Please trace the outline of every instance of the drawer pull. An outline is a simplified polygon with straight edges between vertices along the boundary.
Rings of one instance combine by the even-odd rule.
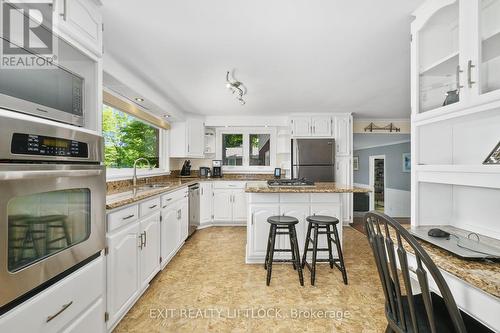
[[[153,209],[153,208],[157,207],[157,204],[154,205],[150,206],[149,205],[149,209]]]
[[[70,302],[62,306],[62,307],[58,312],[53,315],[47,317],[46,321],[47,323],[54,319],[58,316],[73,304],[73,301],[70,301]]]
[[[131,218],[135,216],[135,214],[133,214],[122,218],[122,220],[126,220]]]

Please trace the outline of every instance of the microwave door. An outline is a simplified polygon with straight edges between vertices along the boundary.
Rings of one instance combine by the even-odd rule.
[[[0,247],[5,250],[0,252],[0,284],[3,290],[0,294],[0,309],[53,278],[100,252],[105,244],[105,167],[100,165],[51,165],[29,164],[2,164],[0,168],[0,217],[0,228],[5,231],[0,234]]]

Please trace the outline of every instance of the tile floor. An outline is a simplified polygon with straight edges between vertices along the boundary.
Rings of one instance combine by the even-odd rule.
[[[309,271],[305,272],[306,284],[304,288],[299,285],[297,274],[290,265],[275,264],[270,288],[265,285],[265,271],[262,265],[248,265],[244,263],[245,255],[246,231],[245,227],[214,227],[197,231],[186,243],[165,269],[156,276],[150,287],[119,324],[114,332],[301,332],[384,332],[386,325],[383,294],[367,240],[363,234],[349,227],[344,227],[344,252],[349,280],[348,287],[342,283],[341,274],[337,269],[331,270],[327,264],[321,264],[317,272],[316,286],[311,287]]]

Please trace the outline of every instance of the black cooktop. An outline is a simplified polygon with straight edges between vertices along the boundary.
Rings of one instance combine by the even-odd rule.
[[[303,187],[314,186],[314,182],[304,179],[277,179],[273,180],[268,180],[267,182],[269,187]]]

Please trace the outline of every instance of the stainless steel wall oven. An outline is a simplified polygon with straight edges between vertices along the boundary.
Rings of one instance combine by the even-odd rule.
[[[0,109],[0,284],[2,288],[0,295],[0,314],[4,312],[99,255],[104,246],[105,228],[105,168],[102,164],[103,142],[101,137],[87,130],[39,119],[26,115]]]

